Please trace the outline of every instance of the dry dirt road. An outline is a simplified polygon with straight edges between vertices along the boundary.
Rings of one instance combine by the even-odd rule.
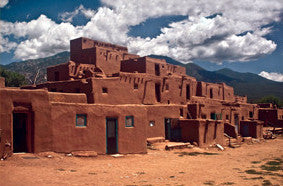
[[[283,185],[283,172],[282,168],[283,160],[283,138],[279,138],[251,145],[245,144],[238,148],[234,149],[228,148],[221,152],[214,148],[206,149],[201,149],[197,148],[167,151],[161,150],[148,150],[148,154],[132,154],[117,158],[112,157],[108,155],[102,155],[92,158],[88,158],[68,157],[63,154],[48,153],[36,154],[16,154],[4,161],[0,161],[0,185],[23,185],[27,186],[34,185],[133,185],[251,185]],[[53,156],[50,158],[45,156],[49,154]]]

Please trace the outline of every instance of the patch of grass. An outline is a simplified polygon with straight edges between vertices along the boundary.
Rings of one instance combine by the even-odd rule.
[[[270,165],[280,165],[282,163],[279,161],[269,161],[265,164]]]
[[[185,155],[190,156],[205,155],[220,155],[217,153],[213,153],[205,152],[201,153],[203,152],[180,152],[179,155],[181,157]]]
[[[186,173],[182,171],[180,172],[178,173],[180,174],[184,174]]]
[[[265,179],[261,176],[257,177],[253,177],[249,179],[253,180],[263,179]]]
[[[254,164],[258,164],[262,162],[260,161],[253,161],[250,163]]]
[[[175,176],[171,176],[168,178],[175,178]]]
[[[207,181],[202,184],[206,185],[214,185],[216,183],[213,181]]]
[[[233,182],[226,182],[221,184],[225,185],[232,185],[236,183]]]
[[[60,171],[65,171],[65,169],[61,168],[56,170]]]
[[[248,169],[250,170],[246,170],[244,171],[248,174],[264,174],[261,172],[259,172],[253,169]]]
[[[75,170],[70,170],[70,172],[78,172]]]
[[[281,166],[269,166],[263,165],[262,164],[261,169],[269,171],[275,171],[282,170]]]
[[[268,180],[263,180],[263,181],[262,185],[264,186],[268,186],[273,184]]]
[[[94,172],[89,172],[88,174],[92,175],[96,175],[96,173]]]
[[[136,172],[136,174],[140,175],[147,174],[145,172]]]

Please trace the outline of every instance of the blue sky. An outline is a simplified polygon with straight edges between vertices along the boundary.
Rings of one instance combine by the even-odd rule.
[[[63,51],[69,50],[69,40],[83,36],[95,39],[127,46],[130,52],[143,56],[153,54],[167,56],[184,63],[193,62],[209,70],[215,70],[227,67],[240,72],[252,72],[277,81],[283,81],[283,48],[282,43],[283,39],[283,2],[279,0],[239,0],[235,1],[221,0],[215,2],[204,0],[177,0],[173,1],[153,0],[103,0],[99,1],[91,0],[42,0],[38,1],[30,0],[0,0],[0,64],[7,64],[13,62],[50,56]]]

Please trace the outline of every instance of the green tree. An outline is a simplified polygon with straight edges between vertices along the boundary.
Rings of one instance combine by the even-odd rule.
[[[259,100],[259,103],[273,103],[271,104],[278,106],[276,107],[280,107],[280,101],[277,97],[273,96],[266,96],[262,98]]]
[[[0,67],[0,77],[4,77],[5,79],[5,85],[8,87],[19,87],[27,84],[26,81],[25,76],[15,72],[9,71],[5,69],[2,67]]]

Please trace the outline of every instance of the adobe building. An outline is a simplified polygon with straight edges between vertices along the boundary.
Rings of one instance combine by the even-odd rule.
[[[70,41],[70,61],[66,63],[47,68],[47,82],[41,84],[15,88],[11,88],[3,86],[3,79],[0,79],[0,157],[11,155],[14,152],[34,152],[51,151],[68,153],[73,151],[84,150],[95,151],[99,154],[126,153],[147,153],[147,140],[151,138],[163,138],[168,140],[177,141],[195,142],[202,147],[217,143],[224,146],[224,133],[236,138],[240,135],[262,138],[262,124],[259,120],[259,106],[247,103],[247,98],[234,95],[234,89],[224,83],[213,83],[199,82],[193,77],[187,76],[184,67],[169,64],[164,60],[130,54],[126,47],[84,38],[80,38]]]

